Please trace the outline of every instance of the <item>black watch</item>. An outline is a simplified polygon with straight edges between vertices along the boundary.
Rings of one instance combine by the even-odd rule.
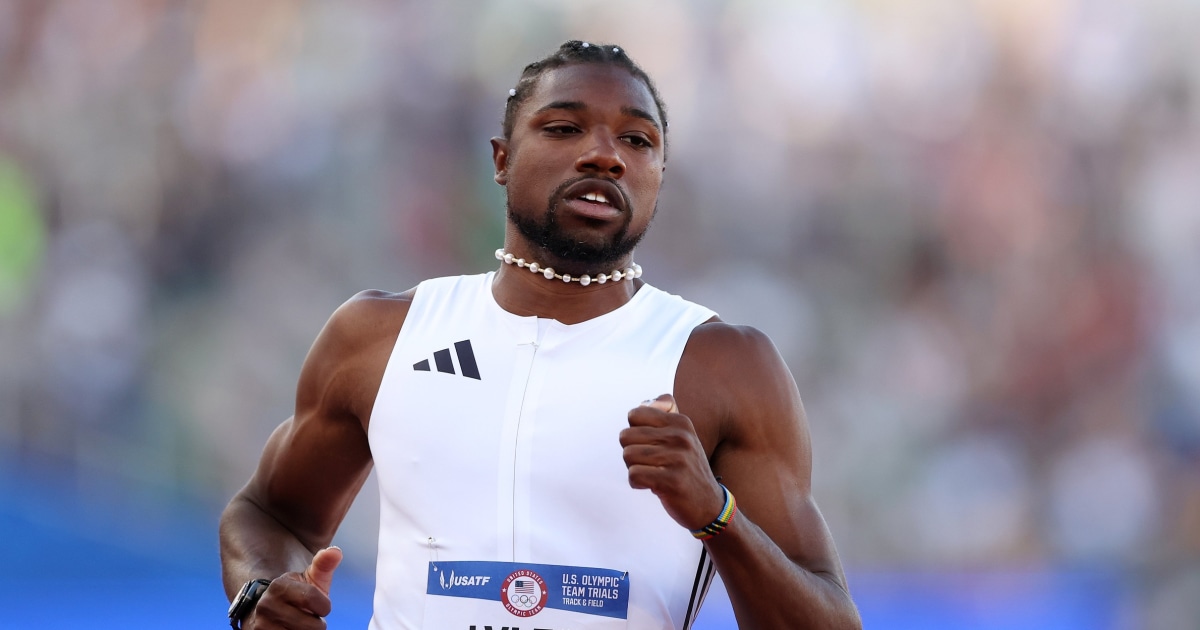
[[[257,579],[245,583],[229,607],[228,616],[231,626],[235,630],[240,630],[240,623],[254,608],[271,583],[271,580],[263,579]]]

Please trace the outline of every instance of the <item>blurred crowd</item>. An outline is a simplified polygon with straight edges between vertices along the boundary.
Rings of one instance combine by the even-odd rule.
[[[487,271],[503,234],[503,191],[492,182],[488,138],[498,134],[504,96],[524,65],[570,38],[619,43],[655,77],[669,107],[671,147],[659,215],[637,257],[650,283],[713,307],[728,321],[756,325],[775,339],[797,378],[813,433],[816,495],[848,568],[959,571],[1040,567],[1109,572],[1122,580],[1119,627],[1176,628],[1200,618],[1200,63],[1200,4],[1183,0],[806,0],[558,2],[527,0],[477,2],[225,0],[0,0],[0,459],[53,464],[87,480],[104,474],[132,487],[221,505],[247,479],[268,432],[290,413],[295,379],[308,346],[333,308],[362,288],[403,290],[430,276]],[[361,562],[370,564],[375,523],[369,504],[347,523]]]

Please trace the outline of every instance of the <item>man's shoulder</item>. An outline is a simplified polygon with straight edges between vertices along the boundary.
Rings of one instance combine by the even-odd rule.
[[[344,303],[343,307],[367,310],[374,308],[396,308],[400,305],[410,304],[416,293],[418,287],[413,287],[402,292],[393,292],[375,289],[361,290]]]
[[[363,290],[353,296],[336,309],[327,322],[321,335],[333,343],[328,345],[340,353],[353,354],[388,338],[394,339],[408,312],[416,292],[414,288],[398,293],[376,290]]]
[[[722,358],[725,362],[740,357],[750,359],[761,358],[763,353],[778,354],[774,344],[766,334],[753,326],[730,324],[713,315],[711,319],[695,327],[691,333],[685,354],[692,354],[701,359],[711,359]]]
[[[703,442],[710,450],[720,442],[731,444],[747,444],[748,436],[765,435],[759,428],[793,417],[783,411],[789,409],[788,402],[796,396],[795,384],[790,372],[774,344],[766,334],[751,326],[735,325],[714,318],[694,328],[676,372],[675,387],[679,408],[692,419]]]
[[[330,322],[340,326],[356,327],[376,325],[382,320],[391,320],[406,315],[418,288],[414,287],[403,292],[391,292],[373,289],[364,290],[357,293],[341,305],[334,313]]]
[[[374,289],[360,291],[345,302],[334,312],[326,326],[326,331],[339,337],[343,342],[370,341],[381,335],[394,338],[407,317],[419,293],[428,298],[445,293],[452,293],[457,288],[477,289],[489,280],[486,274],[441,277],[428,279],[403,292],[392,292]]]
[[[752,326],[730,324],[715,317],[693,329],[680,361],[678,377],[694,389],[718,391],[739,396],[752,395],[781,382],[792,383],[791,373],[774,343],[764,332]]]

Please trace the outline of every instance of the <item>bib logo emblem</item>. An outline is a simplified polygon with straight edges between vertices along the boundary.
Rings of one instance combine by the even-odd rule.
[[[503,581],[501,588],[501,601],[507,610],[512,614],[519,617],[530,617],[541,611],[546,605],[548,598],[548,590],[542,577],[533,571],[522,569],[509,574]]]
[[[460,576],[456,576],[452,569],[448,580],[444,572],[439,573],[439,582],[443,590],[450,589],[456,586],[481,586],[486,585],[491,578],[490,576],[476,575]]]

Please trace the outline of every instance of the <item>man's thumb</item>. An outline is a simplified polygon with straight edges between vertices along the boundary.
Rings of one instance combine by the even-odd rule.
[[[668,413],[678,413],[679,411],[673,395],[669,394],[661,394],[656,399],[644,401],[642,405],[654,407],[659,409]]]
[[[343,554],[339,547],[331,546],[317,552],[309,566],[304,573],[305,579],[311,584],[315,585],[327,595],[329,594],[335,569],[338,567],[343,558]]]

